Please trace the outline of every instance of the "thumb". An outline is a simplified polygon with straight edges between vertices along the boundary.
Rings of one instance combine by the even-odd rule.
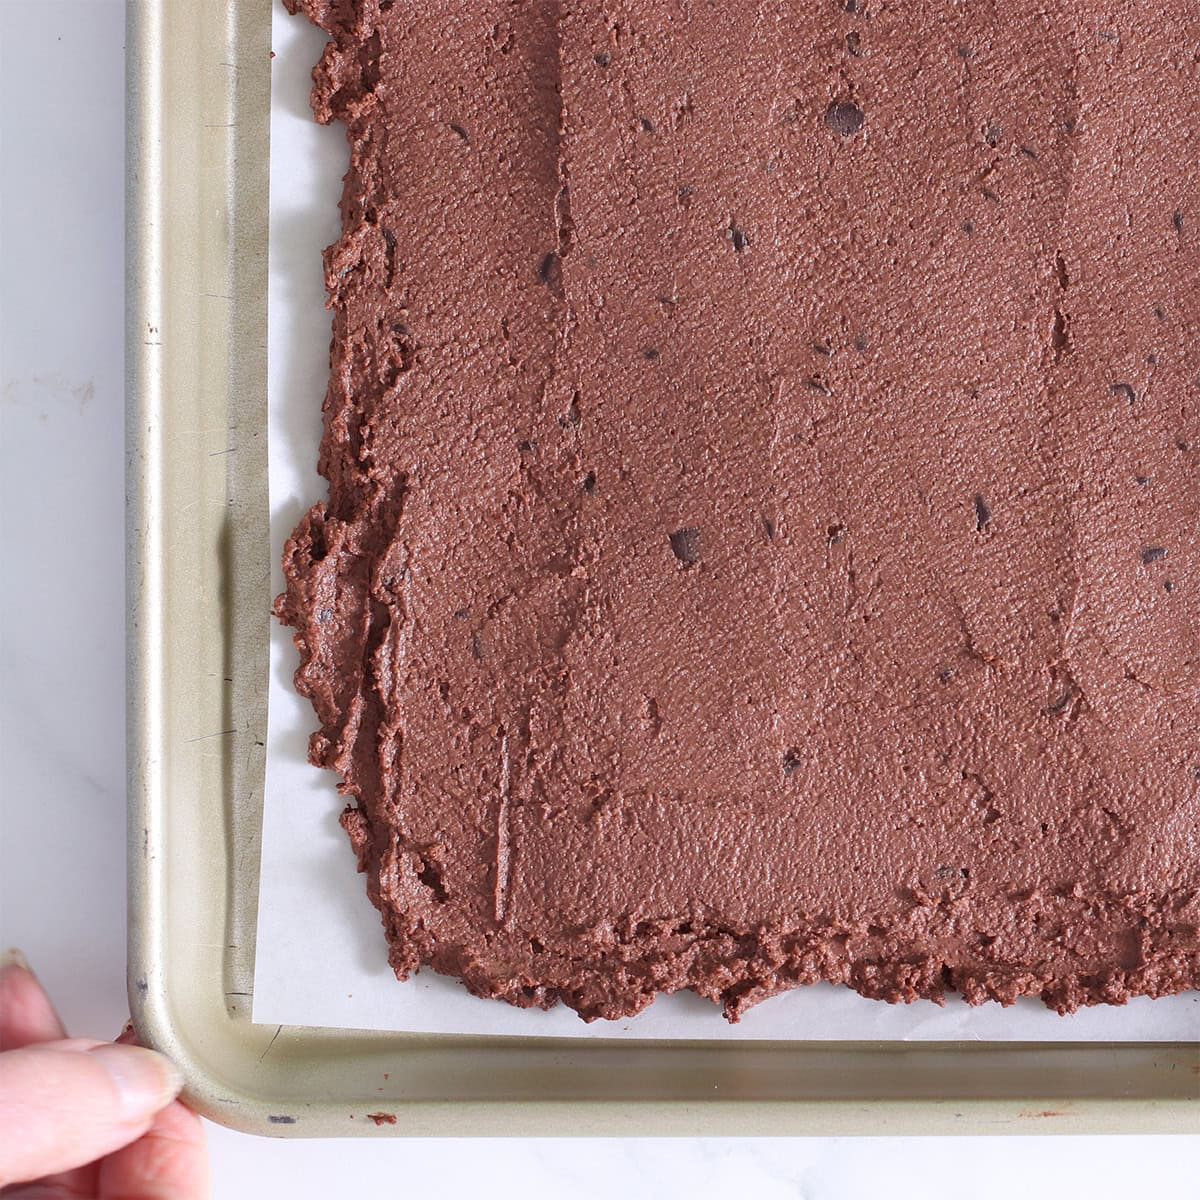
[[[182,1080],[176,1068],[163,1055],[138,1047],[103,1043],[86,1048],[67,1042],[48,1042],[0,1054],[0,1155],[0,1187],[93,1162],[141,1136],[151,1126],[154,1116],[178,1094]]]

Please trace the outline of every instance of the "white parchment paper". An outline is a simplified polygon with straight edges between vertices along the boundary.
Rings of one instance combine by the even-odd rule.
[[[337,817],[344,806],[332,774],[306,762],[307,738],[314,725],[312,709],[290,687],[297,660],[290,632],[275,624],[272,631],[268,745],[253,1015],[255,1022],[348,1028],[527,1036],[762,1039],[1189,1040],[1200,1038],[1200,992],[1154,1001],[1139,999],[1122,1008],[1092,1008],[1063,1019],[1032,999],[1006,1009],[994,1004],[973,1009],[954,998],[944,1009],[930,1002],[894,1007],[827,984],[798,990],[758,1005],[736,1026],[727,1025],[715,1007],[687,993],[660,998],[634,1020],[585,1024],[570,1010],[520,1010],[471,996],[458,982],[426,972],[400,984],[387,966],[384,934]],[[337,206],[347,154],[342,127],[322,128],[313,121],[308,104],[311,70],[325,39],[302,19],[289,17],[275,0],[271,151],[269,350],[269,468],[274,591],[282,590],[281,558],[284,541],[303,512],[325,492],[315,470],[330,337],[320,253],[340,232]]]

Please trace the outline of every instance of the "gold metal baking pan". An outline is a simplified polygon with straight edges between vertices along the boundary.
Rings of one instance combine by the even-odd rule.
[[[707,1134],[1200,1131],[1200,1048],[1195,1044],[985,1044],[638,1042],[407,1035],[253,1025],[250,1020],[266,712],[269,585],[266,444],[267,214],[271,10],[269,0],[133,0],[128,11],[129,859],[129,980],[133,1019],[142,1041],[170,1053],[187,1074],[187,1100],[206,1116],[240,1129],[275,1134]]]

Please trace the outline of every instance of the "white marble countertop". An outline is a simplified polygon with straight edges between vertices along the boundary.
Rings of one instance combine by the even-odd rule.
[[[21,945],[52,991],[73,1033],[116,1036],[126,1017],[124,974],[123,321],[123,3],[119,0],[0,0],[0,369],[4,394],[0,432],[0,725],[4,785],[0,793],[0,943]],[[485,1187],[497,1196],[639,1197],[748,1195],[760,1200],[955,1194],[965,1200],[1078,1193],[1101,1198],[1195,1196],[1200,1135],[1174,1138],[682,1139],[670,1140],[270,1141],[209,1126],[217,1198],[284,1197],[295,1200],[354,1194],[468,1196]],[[50,876],[38,847],[51,838],[58,865]]]

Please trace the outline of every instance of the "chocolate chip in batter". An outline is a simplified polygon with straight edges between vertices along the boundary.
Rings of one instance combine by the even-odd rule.
[[[553,290],[561,289],[561,260],[559,254],[555,251],[548,251],[539,265],[538,272],[540,280]]]
[[[974,507],[976,519],[976,530],[981,533],[986,531],[992,519],[992,511],[984,497],[980,494],[976,494],[974,501]]]
[[[1172,224],[1177,234],[1182,234],[1184,227],[1184,216],[1181,210],[1175,210],[1172,215]]]
[[[826,112],[825,123],[833,132],[843,137],[849,137],[860,131],[865,121],[865,113],[854,101],[840,100],[830,105]]]
[[[1111,391],[1113,395],[1122,396],[1127,400],[1130,405],[1134,404],[1138,399],[1136,390],[1132,385],[1126,382],[1118,382],[1111,385]]]
[[[782,762],[782,768],[785,776],[790,776],[796,773],[803,765],[803,760],[799,751],[794,748],[789,748],[784,754]]]
[[[934,877],[939,880],[958,879],[964,879],[968,877],[969,873],[968,869],[960,867],[945,865],[941,865],[936,868],[934,872]]]
[[[1141,554],[1141,560],[1144,564],[1149,565],[1162,560],[1168,555],[1168,551],[1165,547],[1157,546],[1147,546],[1142,549]]]
[[[731,242],[735,251],[740,254],[744,252],[750,245],[750,240],[746,232],[735,226],[731,225],[727,231],[726,236]]]
[[[608,68],[611,64],[612,60],[612,56],[610,52],[606,50],[601,50],[594,53],[593,60],[596,64],[602,68]]]
[[[701,560],[702,556],[701,534],[696,527],[684,527],[669,533],[669,543],[672,551],[679,562],[686,568],[693,566]]]

